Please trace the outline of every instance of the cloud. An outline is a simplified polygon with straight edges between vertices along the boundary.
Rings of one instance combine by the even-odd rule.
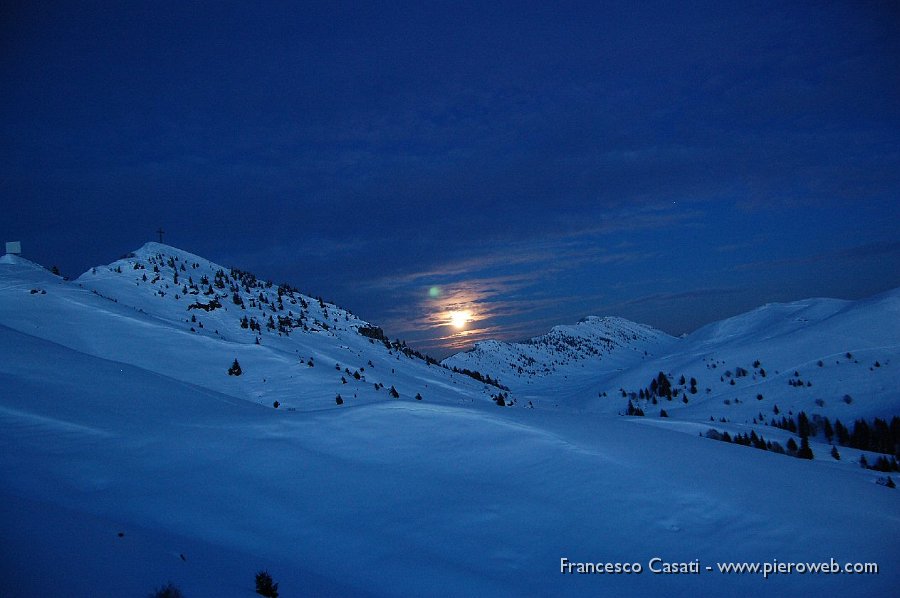
[[[635,234],[688,226],[702,220],[703,211],[693,207],[659,203],[635,204],[624,203],[606,211],[602,219],[588,218],[575,219],[569,226],[550,227],[538,236],[514,240],[497,239],[454,246],[456,256],[450,259],[419,258],[423,267],[375,277],[358,283],[369,293],[391,298],[382,306],[380,323],[385,329],[425,349],[456,349],[487,338],[517,339],[541,332],[541,326],[559,323],[559,310],[597,303],[599,292],[594,284],[578,284],[578,280],[596,280],[603,268],[623,268],[630,265],[647,264],[657,257],[657,249],[635,241]],[[472,313],[467,330],[457,331],[450,326],[450,314],[456,310]],[[440,287],[440,296],[428,294],[432,287]]]
[[[660,293],[634,298],[609,306],[609,309],[614,309],[638,306],[649,304],[668,303],[676,301],[706,299],[712,297],[719,297],[733,295],[738,295],[746,292],[746,288],[734,287],[727,288],[704,288],[676,293]]]

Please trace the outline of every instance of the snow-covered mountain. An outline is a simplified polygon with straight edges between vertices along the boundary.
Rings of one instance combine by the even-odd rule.
[[[481,342],[470,351],[454,355],[443,361],[446,366],[476,370],[499,380],[522,399],[591,411],[624,412],[628,398],[654,416],[663,408],[670,416],[697,421],[725,419],[745,423],[770,419],[777,404],[778,412],[800,412],[853,420],[858,417],[889,417],[900,412],[900,289],[861,301],[814,299],[784,304],[770,304],[741,315],[708,325],[693,333],[677,339],[648,327],[617,318],[588,318],[573,326],[557,326],[548,334],[523,343]],[[651,400],[650,385],[662,371],[675,390],[665,401]]]
[[[381,400],[393,387],[402,398],[429,397],[430,388],[442,387],[441,400],[472,402],[472,396],[489,398],[492,388],[423,360],[405,345],[388,342],[382,331],[345,310],[290,287],[256,279],[252,274],[224,267],[193,254],[158,243],[150,243],[110,264],[93,268],[70,284],[21,258],[5,257],[21,267],[8,269],[9,285],[27,292],[28,304],[22,309],[22,297],[12,292],[0,295],[0,308],[7,313],[4,324],[84,353],[133,365],[180,381],[196,384],[239,398],[271,406],[276,402],[287,409],[319,409],[335,405],[338,393],[343,400],[361,402]],[[242,376],[223,376],[236,359],[241,367]]]
[[[591,316],[573,325],[562,325],[554,327],[548,334],[519,343],[509,343],[492,340],[478,342],[471,350],[453,355],[442,362],[447,366],[479,371],[497,378],[519,381],[553,375],[577,367],[591,366],[598,367],[602,363],[605,369],[619,369],[639,363],[653,353],[665,350],[674,345],[675,339],[658,330],[617,317],[595,317]]]
[[[800,459],[705,438],[710,427],[736,434],[753,431],[783,445],[797,434],[747,419],[751,412],[779,407],[852,419],[896,414],[897,292],[860,302],[811,301],[762,308],[679,339],[617,318],[592,318],[524,344],[484,343],[441,367],[384,338],[380,329],[337,306],[165,245],[153,243],[69,282],[15,256],[0,257],[0,532],[4,538],[1,596],[146,596],[170,580],[188,597],[254,596],[254,573],[266,568],[279,583],[281,596],[536,595],[695,595],[699,593],[889,595],[898,585],[899,492],[884,486],[887,474],[859,467],[863,450],[841,446],[837,461],[821,434],[810,437],[813,460]],[[878,563],[878,575],[720,573],[718,563],[772,564],[777,563]],[[578,563],[640,563],[643,573],[587,575],[561,573],[561,558]],[[452,366],[491,375],[510,387],[511,408],[496,406],[497,388],[451,370]],[[678,395],[639,396],[662,371]],[[697,574],[654,574],[664,563],[697,564]],[[633,391],[646,417],[620,417]],[[650,412],[654,400],[670,417]],[[228,375],[236,359],[242,374]]]

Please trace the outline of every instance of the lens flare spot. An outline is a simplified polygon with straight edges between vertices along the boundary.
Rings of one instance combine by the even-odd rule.
[[[428,292],[429,296],[430,297],[434,299],[438,298],[442,295],[442,291],[440,287],[438,286],[431,286]]]

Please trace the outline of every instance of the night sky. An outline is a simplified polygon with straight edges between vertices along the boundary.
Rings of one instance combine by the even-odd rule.
[[[22,241],[24,256],[74,277],[140,246],[164,227],[166,243],[331,300],[438,357],[483,338],[522,339],[589,315],[619,315],[678,334],[765,303],[817,296],[859,298],[900,286],[900,13],[897,2],[581,2],[242,3],[126,2],[6,2],[0,10],[0,239]],[[453,310],[471,312],[463,330],[448,325]]]

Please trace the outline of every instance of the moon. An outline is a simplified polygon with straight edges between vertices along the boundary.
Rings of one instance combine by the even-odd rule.
[[[471,316],[471,312],[467,311],[454,311],[450,313],[450,322],[452,326],[458,329],[463,329],[469,320]]]

